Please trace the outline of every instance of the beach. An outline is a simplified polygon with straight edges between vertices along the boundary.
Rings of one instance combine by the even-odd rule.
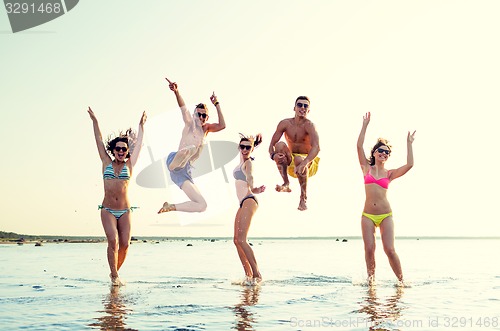
[[[110,286],[105,243],[45,243],[39,247],[32,245],[0,245],[0,262],[5,266],[0,277],[0,324],[4,330],[81,330],[86,329],[109,330],[411,330],[500,330],[500,267],[497,263],[500,239],[440,239],[416,238],[396,239],[397,250],[401,259],[407,285],[399,287],[380,245],[377,250],[376,285],[367,286],[362,240],[355,238],[344,241],[333,239],[255,239],[251,240],[264,280],[260,286],[241,286],[244,274],[231,239],[203,240],[199,239],[136,241],[130,246],[128,258],[119,273],[127,285],[120,287]]]

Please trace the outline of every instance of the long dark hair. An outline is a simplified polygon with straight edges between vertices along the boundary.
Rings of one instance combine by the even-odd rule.
[[[252,147],[257,147],[262,141],[262,134],[258,133],[255,137],[251,136],[247,136],[241,133],[240,134],[240,143],[244,141],[248,141],[254,146]]]
[[[375,160],[374,153],[379,147],[384,146],[386,146],[391,152],[391,145],[389,145],[388,140],[387,140],[383,138],[379,138],[377,142],[372,149],[370,155],[369,163],[371,167],[372,166],[375,165]]]
[[[128,148],[128,152],[126,156],[126,158],[130,158],[130,152],[133,150],[135,138],[135,132],[130,128],[124,132],[120,131],[118,135],[114,138],[108,137],[107,141],[106,142],[106,150],[112,155],[110,156],[114,156],[113,152],[118,142],[122,142],[126,143]]]
[[[247,136],[241,133],[240,134],[240,143],[244,141],[247,141],[251,143],[254,148],[258,146],[262,141],[262,134],[258,133],[255,137],[253,136]],[[250,160],[254,160],[254,158],[250,156]]]

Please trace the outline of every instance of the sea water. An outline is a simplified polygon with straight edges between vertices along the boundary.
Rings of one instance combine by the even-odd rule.
[[[132,244],[120,275],[127,285],[120,287],[110,286],[105,243],[46,243],[38,248],[34,244],[14,245],[0,245],[0,329],[6,330],[296,330],[500,330],[500,239],[464,239],[396,238],[396,248],[401,260],[407,286],[399,286],[380,245],[376,254],[376,282],[370,287],[367,283],[362,239],[343,240],[330,239],[251,239],[252,244],[264,280],[260,286],[239,285],[245,276],[231,239],[206,240],[196,239],[139,241]]]

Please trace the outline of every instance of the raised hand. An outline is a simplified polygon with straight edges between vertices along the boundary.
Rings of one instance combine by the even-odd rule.
[[[90,117],[92,120],[93,121],[97,121],[97,119],[95,115],[89,105],[87,112],[88,110],[88,113]]]
[[[217,96],[216,97],[215,92],[213,92],[213,93],[210,97],[211,102],[215,105],[216,105],[217,101],[218,103]]]
[[[139,125],[142,126],[145,124],[147,117],[145,110],[142,115],[140,120]]]
[[[164,78],[168,81],[169,85],[169,88],[174,92],[178,92],[178,86],[176,82],[171,82],[168,78]]]
[[[370,121],[371,114],[372,113],[368,112],[363,116],[363,126],[368,126],[368,125]]]
[[[416,129],[411,135],[409,130],[408,132],[407,141],[409,143],[413,143],[413,142],[415,138]]]

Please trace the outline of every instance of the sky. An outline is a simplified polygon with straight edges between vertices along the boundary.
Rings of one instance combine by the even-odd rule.
[[[218,96],[228,128],[208,136],[207,141],[239,142],[239,132],[250,134],[262,133],[264,141],[254,152],[254,177],[257,185],[267,185],[267,191],[258,196],[259,208],[250,227],[249,237],[360,236],[360,218],[365,198],[363,180],[356,153],[356,142],[365,112],[372,112],[364,147],[368,152],[380,136],[388,139],[394,148],[386,168],[397,168],[406,162],[406,132],[416,130],[414,149],[415,166],[407,174],[391,183],[388,196],[394,215],[396,236],[499,236],[499,217],[496,211],[499,161],[496,125],[499,121],[500,55],[498,1],[377,1],[285,0],[241,2],[231,1],[128,1],[126,5],[94,0],[81,2],[64,16],[28,30],[12,34],[6,11],[0,8],[1,124],[0,139],[3,143],[0,189],[0,230],[27,234],[52,235],[104,235],[97,207],[103,200],[102,172],[87,107],[92,106],[105,137],[130,127],[136,129],[142,112],[146,110],[145,142],[129,186],[129,195],[132,205],[141,207],[132,213],[134,236],[158,236],[231,237],[238,204],[231,173],[240,160],[236,157],[223,166],[230,179],[226,182],[221,168],[194,179],[208,203],[207,212],[196,214],[174,213],[156,214],[164,201],[181,202],[187,198],[175,184],[162,188],[143,188],[134,180],[141,171],[177,148],[183,123],[175,99],[164,77],[176,82],[190,109],[200,102],[208,103],[212,91]],[[282,181],[267,152],[270,139],[279,121],[293,116],[294,101],[301,94],[311,99],[309,118],[316,126],[321,141],[319,172],[308,181],[308,211],[297,211],[300,189],[296,180],[292,180],[292,193],[276,193],[273,187]],[[216,120],[215,109],[211,108],[211,121]]]

